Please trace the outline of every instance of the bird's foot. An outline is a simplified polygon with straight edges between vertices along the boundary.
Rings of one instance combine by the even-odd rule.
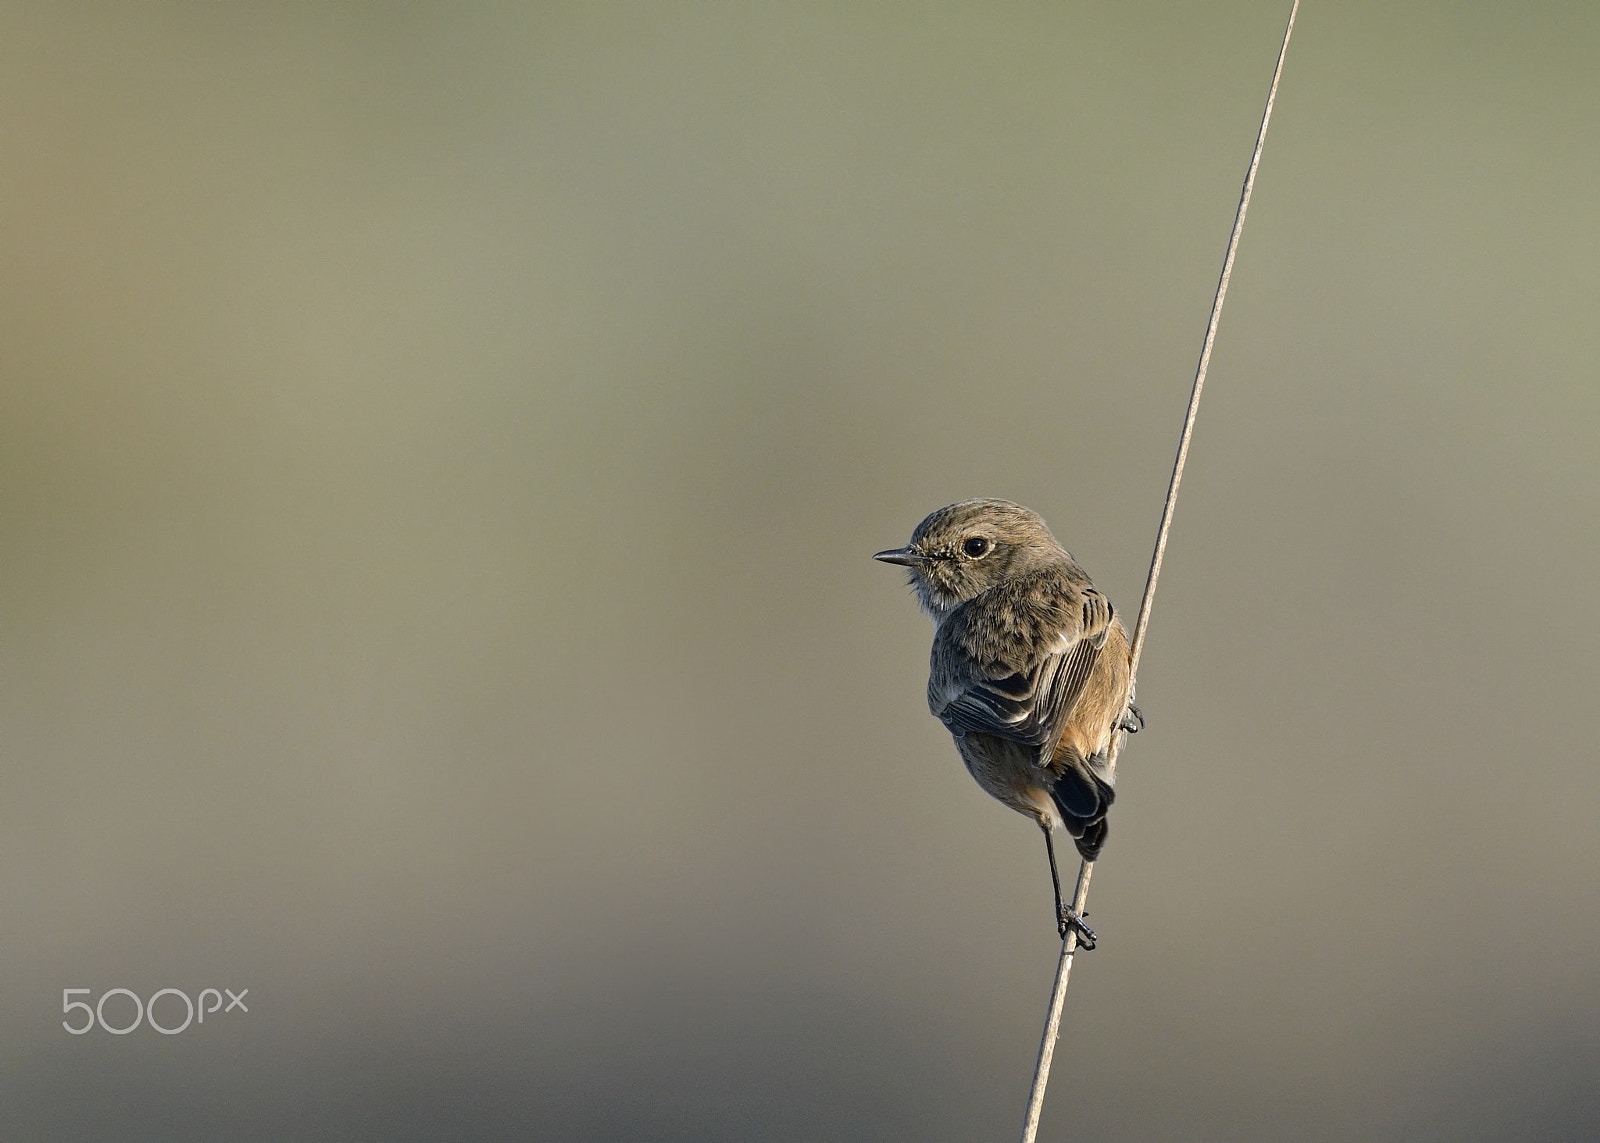
[[[1130,703],[1127,710],[1117,724],[1117,728],[1131,734],[1136,733],[1143,729],[1145,725],[1145,719],[1138,707]]]
[[[1062,940],[1065,941],[1071,932],[1076,931],[1079,937],[1077,947],[1080,951],[1092,951],[1096,948],[1097,940],[1095,932],[1087,925],[1082,916],[1070,907],[1063,905],[1058,916],[1058,931]]]

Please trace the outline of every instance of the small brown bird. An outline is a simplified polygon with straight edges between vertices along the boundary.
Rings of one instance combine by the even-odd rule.
[[[1115,784],[1108,760],[1115,735],[1142,729],[1143,718],[1133,705],[1129,639],[1111,604],[1032,510],[1004,500],[970,499],[936,510],[917,526],[907,547],[875,553],[875,559],[908,567],[910,583],[935,624],[928,692],[929,709],[950,731],[967,769],[988,794],[1037,822],[1045,833],[1061,936],[1077,927],[1084,949],[1094,948],[1094,935],[1070,907],[1063,907],[1051,831],[1064,824],[1085,860],[1095,860],[1104,844]]]

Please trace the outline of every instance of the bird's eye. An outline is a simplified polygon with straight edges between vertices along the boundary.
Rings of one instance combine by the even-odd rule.
[[[965,540],[962,545],[962,550],[968,557],[976,559],[985,556],[990,549],[990,543],[985,537],[972,537]]]

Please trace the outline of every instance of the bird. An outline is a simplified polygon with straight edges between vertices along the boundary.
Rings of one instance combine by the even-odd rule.
[[[1044,832],[1061,938],[1076,928],[1082,948],[1093,949],[1096,935],[1062,898],[1051,831],[1064,826],[1085,861],[1097,860],[1107,837],[1106,817],[1115,796],[1112,748],[1145,724],[1134,703],[1130,641],[1113,605],[1033,510],[1005,500],[981,498],[958,501],[932,512],[916,527],[907,546],[875,553],[874,559],[908,568],[909,584],[935,625],[927,695],[930,711],[949,730],[966,768],[985,792],[1037,823]]]

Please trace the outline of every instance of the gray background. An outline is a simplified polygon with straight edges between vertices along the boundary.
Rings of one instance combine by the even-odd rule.
[[[868,560],[950,499],[997,495],[1033,505],[1127,613],[1136,607],[1191,371],[1284,15],[1284,4],[958,4],[917,5],[7,5],[0,13],[0,751],[0,1131],[6,1139],[1006,1140],[1018,1130],[1056,949],[1038,831],[976,790],[922,699],[929,630],[894,571]],[[1091,908],[1103,948],[1078,963],[1042,1139],[1580,1139],[1600,1115],[1600,786],[1589,725],[1596,628],[1600,17],[1592,4],[1310,2],[1303,10],[1217,350],[1139,686],[1151,727],[1131,744]],[[249,1007],[173,1036],[63,1032],[61,989],[249,987]]]

